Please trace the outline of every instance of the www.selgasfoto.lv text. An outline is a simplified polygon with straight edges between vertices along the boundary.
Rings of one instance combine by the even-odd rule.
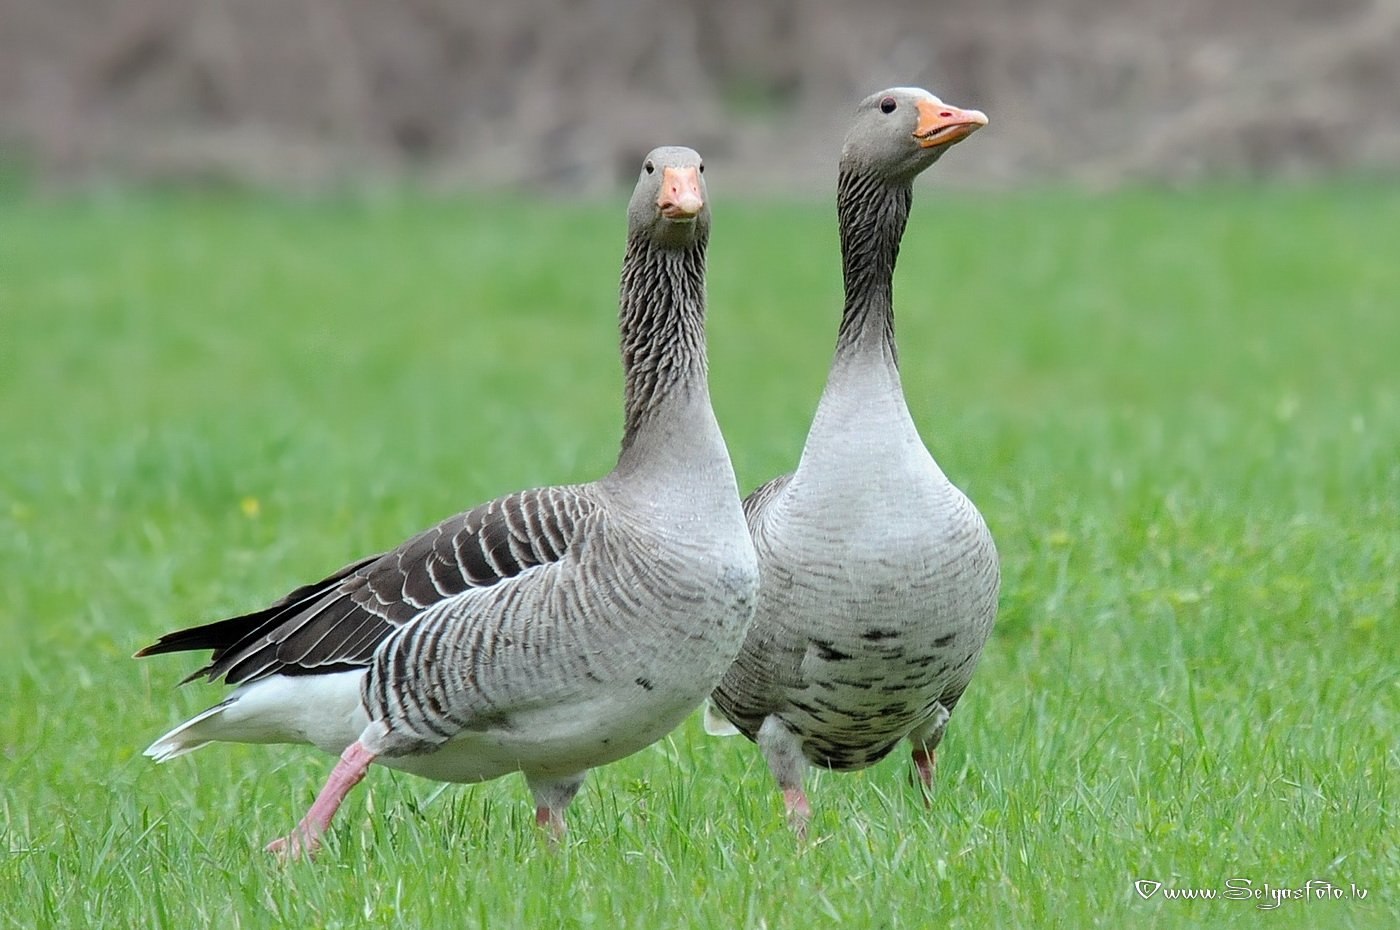
[[[1258,909],[1271,909],[1279,907],[1285,901],[1360,900],[1367,898],[1368,890],[1349,882],[1332,882],[1315,878],[1296,885],[1276,886],[1267,882],[1257,883],[1247,878],[1229,878],[1223,884],[1223,888],[1184,888],[1168,887],[1158,881],[1141,879],[1134,882],[1134,889],[1142,899],[1149,899],[1160,892],[1162,898],[1172,900],[1212,900],[1217,899],[1253,901]]]

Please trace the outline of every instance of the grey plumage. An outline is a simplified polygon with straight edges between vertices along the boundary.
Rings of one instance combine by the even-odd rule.
[[[238,686],[229,698],[158,740],[146,753],[162,761],[214,741],[307,742],[343,756],[299,828],[271,847],[288,856],[313,852],[341,800],[374,761],[440,780],[470,782],[521,770],[535,793],[539,821],[562,831],[564,810],[590,768],[627,755],[663,736],[706,696],[737,653],[752,615],[758,572],[728,455],[710,405],[704,339],[704,279],[709,220],[699,156],[689,149],[661,148],[649,154],[629,208],[629,232],[621,282],[620,326],[626,388],[624,440],[616,469],[594,483],[520,491],[451,518],[382,555],[359,561],[254,613],[167,635],[137,655],[210,648],[211,660],[194,674]]]
[[[712,696],[711,732],[724,730],[714,711],[759,745],[782,789],[794,827],[803,830],[810,811],[801,780],[808,764],[839,770],[859,769],[880,760],[902,739],[910,739],[920,775],[926,785],[949,716],[967,687],[994,620],[999,582],[998,560],[991,535],[976,508],[943,474],[925,448],[909,415],[899,378],[891,296],[893,272],[912,200],[913,178],[986,120],[980,113],[948,107],[924,90],[897,87],[863,101],[842,152],[837,196],[846,297],[835,357],[798,469],[758,487],[743,504],[759,558],[762,582],[754,623],[739,656]]]

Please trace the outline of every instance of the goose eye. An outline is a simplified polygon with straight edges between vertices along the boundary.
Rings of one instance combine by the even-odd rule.
[[[702,162],[698,167],[699,173],[703,174],[705,170],[705,166]]]
[[[644,165],[644,169],[647,174],[653,174],[655,170],[654,164],[649,159]]]
[[[880,102],[880,108],[883,113],[888,114],[893,112],[897,107],[897,102],[892,96],[885,96]]]

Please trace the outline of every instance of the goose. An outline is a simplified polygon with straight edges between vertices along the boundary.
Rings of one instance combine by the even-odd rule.
[[[841,152],[837,201],[846,296],[834,359],[797,468],[758,487],[743,503],[763,579],[754,620],[739,656],[713,694],[706,712],[706,730],[717,735],[741,733],[757,744],[783,793],[789,823],[803,835],[812,812],[802,783],[808,765],[841,771],[858,770],[877,762],[907,737],[926,802],[939,743],[993,626],[999,589],[999,561],[992,537],[978,510],[935,464],[912,421],[901,385],[893,326],[892,277],[917,175],[988,121],[980,111],[958,109],[920,88],[891,88],[861,102]]]
[[[165,635],[136,657],[211,648],[210,661],[188,677],[235,686],[228,697],[157,739],[144,753],[162,763],[217,741],[309,744],[340,757],[319,795],[295,828],[266,847],[286,859],[315,854],[339,805],[374,763],[444,782],[473,783],[520,771],[533,794],[537,822],[558,837],[565,829],[564,813],[590,769],[620,759],[660,739],[702,703],[739,651],[757,599],[757,566],[728,452],[711,407],[705,341],[705,263],[710,221],[701,157],[688,147],[661,147],[646,156],[628,211],[628,232],[620,286],[620,339],[625,379],[625,429],[615,469],[598,481],[515,492],[447,519],[385,553],[356,561],[320,581],[298,588],[263,610]]]

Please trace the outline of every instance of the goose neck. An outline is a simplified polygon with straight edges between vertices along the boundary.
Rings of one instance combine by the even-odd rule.
[[[873,351],[896,363],[892,291],[893,275],[912,200],[912,185],[887,180],[865,172],[843,168],[839,176],[837,204],[842,254],[845,303],[838,339],[838,357]]]
[[[705,241],[703,235],[687,248],[665,248],[643,235],[629,239],[622,272],[620,307],[620,343],[624,373],[625,421],[622,453],[624,460],[634,447],[650,447],[658,437],[651,433],[672,434],[676,414],[698,406],[709,411],[705,338]]]

